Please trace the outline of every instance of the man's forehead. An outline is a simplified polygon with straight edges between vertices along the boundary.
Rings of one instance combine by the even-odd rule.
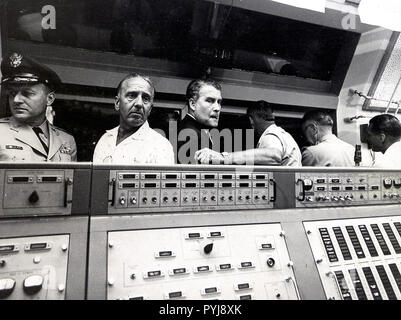
[[[5,90],[8,91],[13,91],[30,90],[28,89],[37,91],[38,90],[45,89],[46,87],[44,84],[40,83],[32,84],[24,83],[20,83],[18,84],[8,84],[5,86]]]
[[[199,96],[205,96],[217,98],[221,99],[222,98],[221,91],[210,85],[205,85],[201,87],[199,91]]]
[[[138,77],[134,77],[136,78],[130,78],[124,81],[122,85],[122,89],[126,91],[142,91],[147,92],[152,95],[152,89],[150,85],[147,81],[142,78]]]

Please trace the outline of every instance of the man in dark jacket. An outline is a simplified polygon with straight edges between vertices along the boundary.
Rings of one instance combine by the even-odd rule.
[[[213,149],[213,142],[210,133],[210,129],[217,128],[220,114],[222,98],[220,84],[213,80],[209,79],[205,80],[201,79],[197,79],[190,82],[187,88],[186,95],[188,109],[188,113],[180,123],[178,127],[177,162],[181,164],[193,164],[197,163],[194,157],[196,151],[205,148]]]

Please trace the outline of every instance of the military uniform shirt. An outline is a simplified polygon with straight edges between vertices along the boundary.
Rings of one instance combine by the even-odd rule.
[[[95,148],[93,159],[94,164],[110,163],[115,164],[154,164],[169,165],[174,164],[174,153],[172,145],[167,139],[157,132],[149,127],[147,120],[137,131],[125,139],[117,145],[116,144],[119,126],[107,131],[100,139]]]
[[[0,119],[0,161],[29,162],[67,162],[76,161],[76,156],[77,150],[75,140],[72,136],[58,128],[48,123],[48,135],[47,139],[48,141],[49,153],[46,152],[38,137],[32,129],[32,127],[24,124],[18,124],[13,117]]]

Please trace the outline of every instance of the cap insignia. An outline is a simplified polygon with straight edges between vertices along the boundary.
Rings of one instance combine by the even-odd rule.
[[[10,57],[10,63],[11,67],[17,68],[18,67],[21,65],[22,57],[22,55],[15,53],[13,53]]]

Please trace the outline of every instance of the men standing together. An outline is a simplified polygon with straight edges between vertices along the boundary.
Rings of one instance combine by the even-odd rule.
[[[310,145],[302,150],[302,156],[297,144],[291,135],[275,124],[275,119],[271,104],[263,100],[250,103],[247,110],[247,115],[256,134],[260,137],[256,148],[228,153],[213,149],[220,144],[213,141],[212,131],[218,127],[222,101],[222,89],[219,83],[211,79],[196,79],[189,83],[186,92],[186,101],[188,112],[178,127],[177,162],[183,164],[244,164],[294,166],[326,166],[349,167],[354,166],[354,147],[336,137],[333,133],[334,120],[324,111],[308,111],[301,120],[301,127],[303,134]],[[55,90],[61,86],[61,80],[53,70],[35,60],[17,53],[13,53],[2,60],[1,67],[2,76],[1,84],[8,97],[11,117],[0,119],[0,161],[24,161],[28,162],[47,161],[53,162],[76,161],[77,148],[74,138],[62,130],[54,126],[46,117],[46,112],[55,100]],[[92,159],[95,164],[146,164],[171,165],[175,163],[174,149],[170,142],[161,134],[149,127],[148,118],[152,110],[155,93],[155,87],[148,77],[138,74],[129,74],[118,84],[114,107],[119,115],[119,125],[105,133],[98,142]],[[401,154],[401,124],[395,116],[385,114],[371,118],[368,129],[368,141],[373,151],[384,153],[374,165],[380,167],[399,167],[398,159]]]

